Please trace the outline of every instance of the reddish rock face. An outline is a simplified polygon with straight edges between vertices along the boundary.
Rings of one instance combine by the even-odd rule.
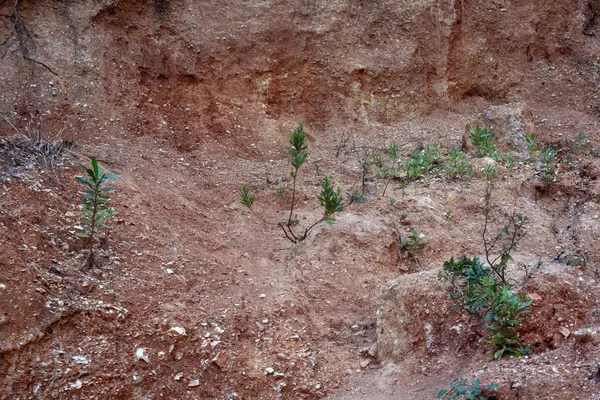
[[[596,24],[592,9],[579,1],[542,2],[400,1],[258,2],[230,1],[176,2],[156,0],[152,3],[139,1],[70,4],[20,3],[19,15],[29,31],[28,54],[52,68],[60,76],[54,76],[41,65],[24,60],[14,37],[9,44],[7,55],[1,60],[3,93],[0,103],[1,112],[22,117],[37,113],[43,114],[46,126],[57,128],[66,121],[72,135],[85,136],[80,131],[94,130],[117,136],[148,135],[162,139],[184,151],[194,150],[204,138],[237,145],[264,140],[261,131],[270,131],[285,121],[303,119],[316,128],[315,135],[321,135],[330,126],[352,126],[368,129],[381,124],[388,125],[451,109],[521,100],[529,105],[570,103],[578,110],[596,112],[598,101],[591,96],[596,77],[594,31]],[[8,34],[11,22],[4,18],[4,30]],[[4,5],[3,14],[11,14],[10,6]]]

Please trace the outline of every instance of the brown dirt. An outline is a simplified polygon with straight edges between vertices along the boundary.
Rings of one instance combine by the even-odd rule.
[[[59,77],[22,58],[14,37],[5,58],[0,59],[0,249],[0,399],[32,398],[65,399],[238,398],[429,399],[459,376],[499,383],[502,399],[598,399],[598,343],[578,341],[572,333],[583,328],[600,328],[598,309],[599,182],[598,77],[597,1],[327,1],[99,1],[82,3],[47,1],[19,2],[19,13],[29,32],[28,53],[58,72]],[[385,198],[373,180],[367,181],[368,201],[348,205],[333,228],[320,225],[306,241],[292,246],[277,229],[258,221],[240,206],[237,192],[245,182],[258,194],[257,210],[277,222],[289,208],[275,191],[288,186],[289,166],[284,149],[289,131],[305,120],[312,154],[299,180],[299,218],[302,225],[320,216],[315,195],[321,178],[315,165],[347,193],[358,187],[359,160],[368,148],[381,148],[395,140],[404,158],[419,144],[461,145],[466,126],[486,118],[486,108],[517,103],[542,143],[558,147],[561,161],[557,182],[545,189],[536,175],[536,166],[525,162],[512,171],[501,168],[492,201],[506,210],[515,205],[532,221],[515,254],[515,288],[540,295],[519,333],[533,349],[531,357],[490,361],[484,325],[470,316],[452,311],[448,285],[436,279],[437,269],[453,255],[481,255],[482,204],[485,185],[478,175],[466,182],[437,177],[412,183],[404,191],[392,183]],[[101,265],[87,273],[81,272],[86,250],[74,234],[79,221],[79,185],[74,179],[89,156],[96,156],[105,169],[121,176],[111,202],[119,213],[101,252]],[[360,351],[386,339],[377,330],[382,310],[392,296],[395,282],[413,282],[403,301],[411,305],[403,321],[407,346],[369,358]],[[398,231],[405,235],[413,227],[429,236],[418,263],[398,249]],[[0,40],[10,33],[12,2],[0,2]],[[429,322],[435,351],[429,344],[423,321]],[[590,257],[574,266],[574,259],[585,252]],[[576,146],[580,131],[591,140]]]

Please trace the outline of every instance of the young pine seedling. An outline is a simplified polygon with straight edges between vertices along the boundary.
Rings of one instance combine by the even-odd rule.
[[[279,226],[282,230],[286,238],[293,243],[297,243],[306,239],[309,233],[314,227],[323,222],[332,225],[336,222],[335,214],[344,210],[343,196],[339,187],[334,190],[330,180],[329,176],[325,175],[321,183],[321,191],[317,198],[324,210],[321,218],[308,227],[302,232],[295,231],[298,221],[294,214],[296,204],[297,182],[298,172],[308,157],[308,146],[306,143],[306,133],[302,122],[300,122],[297,128],[291,133],[289,142],[291,146],[286,148],[290,155],[292,185],[289,215],[286,222],[281,222],[274,224]],[[251,193],[246,185],[243,185],[240,195],[241,203],[262,221],[268,223],[264,218],[254,211],[253,205],[257,197]]]
[[[108,203],[110,198],[107,194],[115,189],[115,186],[105,186],[106,181],[113,179],[118,179],[118,175],[103,172],[102,168],[98,164],[96,159],[92,156],[91,161],[91,168],[81,164],[81,167],[87,172],[87,177],[76,176],[76,180],[87,187],[81,191],[83,195],[81,203],[83,207],[82,215],[83,231],[76,233],[77,237],[88,239],[89,245],[89,252],[84,269],[88,270],[96,265],[95,248],[95,241],[100,230],[106,228],[106,224],[108,220],[116,216],[116,211]]]

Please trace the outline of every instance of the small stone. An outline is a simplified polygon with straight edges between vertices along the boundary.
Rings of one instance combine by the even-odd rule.
[[[0,283],[0,289],[4,290],[5,288],[6,290],[6,285],[2,283]]]
[[[264,324],[268,324],[269,323],[269,319],[263,319],[262,322]]]
[[[137,360],[142,360],[146,362],[146,363],[150,363],[150,359],[145,348],[138,348],[136,351],[135,356]]]
[[[264,331],[264,327],[261,323],[257,321],[256,324],[258,331],[260,332]]]
[[[285,382],[281,381],[274,387],[275,391],[280,392],[282,392],[287,386],[287,384]]]
[[[200,385],[200,381],[197,379],[193,379],[195,380],[191,380],[188,384],[188,387],[196,387]]]
[[[159,359],[160,360],[164,360],[166,356],[165,352],[164,351],[160,351],[160,353],[159,351],[157,355]]]
[[[169,331],[169,334],[173,336],[180,337],[186,336],[186,329],[182,327],[180,327],[174,326],[176,327],[171,327]]]
[[[176,381],[180,381],[183,377],[184,376],[183,372],[180,372],[176,374],[174,378]]]
[[[565,327],[560,327],[558,331],[559,331],[560,335],[561,334],[566,338],[568,338],[569,337],[571,333],[570,330]]]
[[[222,369],[226,366],[227,360],[225,356],[222,352],[220,352],[210,361],[219,367],[221,369]]]
[[[360,367],[362,368],[366,368],[371,362],[371,360],[364,360],[360,362]]]
[[[374,358],[378,357],[377,356],[377,343],[374,343],[370,348],[368,351],[368,355]]]
[[[278,359],[284,361],[288,359],[288,356],[284,353],[278,353],[276,356]]]
[[[598,336],[598,332],[595,330],[591,328],[583,328],[573,332],[574,337],[579,341],[583,343],[596,342],[598,342],[599,337]]]
[[[273,368],[271,367],[267,367],[264,372],[264,375],[273,374],[275,372]]]
[[[266,298],[266,294],[263,293],[259,295],[259,299],[260,298],[263,299],[261,298]]]
[[[217,346],[222,342],[220,341],[215,341],[211,342],[211,348],[214,350],[216,346]]]
[[[226,331],[218,326],[214,328],[214,333],[217,334],[222,334]]]
[[[167,274],[174,274],[174,271],[172,269],[168,268],[166,270]]]
[[[535,302],[537,301],[541,301],[542,299],[542,298],[539,294],[535,293],[528,293],[527,295],[527,299]]]
[[[84,383],[80,380],[76,380],[72,385],[73,389],[74,389],[78,390],[82,388],[83,384]]]

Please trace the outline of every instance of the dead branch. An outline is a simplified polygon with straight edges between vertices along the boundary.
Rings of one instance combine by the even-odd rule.
[[[19,16],[18,9],[19,0],[15,0],[12,9],[12,15],[3,15],[12,22],[12,25],[9,33],[5,40],[0,45],[0,47],[5,47],[0,58],[4,58],[8,53],[12,40],[16,35],[18,42],[20,51],[23,58],[28,61],[40,65],[54,75],[58,76],[58,74],[54,71],[45,63],[30,56],[29,49],[27,46],[27,42],[31,37],[24,22]]]

